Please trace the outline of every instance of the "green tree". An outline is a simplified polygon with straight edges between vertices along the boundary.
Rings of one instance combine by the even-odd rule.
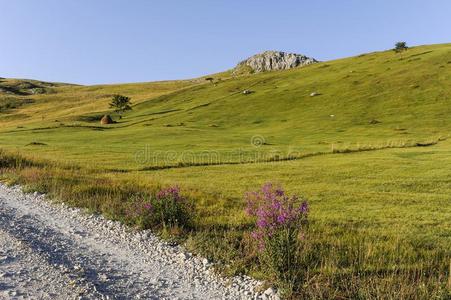
[[[115,112],[121,114],[126,111],[132,109],[131,106],[130,98],[122,95],[114,95],[110,103],[110,108],[114,108]]]
[[[397,42],[395,45],[394,51],[398,53],[404,51],[405,51],[409,48],[408,47],[406,42]]]

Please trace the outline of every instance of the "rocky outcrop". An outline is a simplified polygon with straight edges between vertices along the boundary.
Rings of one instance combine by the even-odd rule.
[[[308,57],[304,55],[299,54],[282,52],[278,51],[265,51],[265,52],[255,55],[241,62],[236,66],[235,71],[240,72],[246,70],[252,73],[264,72],[265,71],[282,70],[305,66],[314,63],[319,62],[313,58]]]

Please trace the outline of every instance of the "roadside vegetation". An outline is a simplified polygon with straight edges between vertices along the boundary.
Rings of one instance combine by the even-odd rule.
[[[49,89],[47,94],[31,94],[22,85],[19,92],[25,95],[0,94],[1,103],[16,103],[0,114],[0,179],[10,184],[22,184],[27,190],[45,193],[52,198],[122,222],[136,229],[151,228],[158,234],[214,261],[218,271],[227,274],[246,273],[276,285],[289,299],[451,299],[451,163],[450,116],[451,44],[407,48],[402,55],[392,51],[365,54],[357,57],[322,63],[299,69],[234,77],[227,72],[197,80],[106,86],[39,85]],[[113,95],[126,95],[134,100],[132,110],[121,111],[122,118],[106,126],[99,124]],[[10,88],[20,83],[4,79],[0,83]],[[253,90],[251,94],[243,94],[243,90]],[[25,97],[33,101],[20,103]],[[270,210],[272,204],[281,210]]]

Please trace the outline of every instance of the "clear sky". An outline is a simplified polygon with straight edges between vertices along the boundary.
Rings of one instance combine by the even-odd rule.
[[[327,60],[391,48],[396,41],[405,41],[410,45],[451,42],[451,0],[375,0],[371,1],[357,0],[288,0],[284,1],[248,0],[98,0],[0,0],[0,76],[89,84],[146,81],[189,78],[229,69],[242,59],[265,50],[277,50],[301,53],[322,60]]]

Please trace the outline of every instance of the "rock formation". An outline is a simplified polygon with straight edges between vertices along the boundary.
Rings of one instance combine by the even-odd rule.
[[[301,67],[307,65],[318,62],[318,61],[313,58],[308,57],[304,55],[299,54],[282,52],[278,51],[267,51],[255,55],[241,62],[236,66],[235,71],[239,72],[243,72],[244,69],[252,73],[264,72],[265,71],[282,70],[289,69],[297,67]]]

